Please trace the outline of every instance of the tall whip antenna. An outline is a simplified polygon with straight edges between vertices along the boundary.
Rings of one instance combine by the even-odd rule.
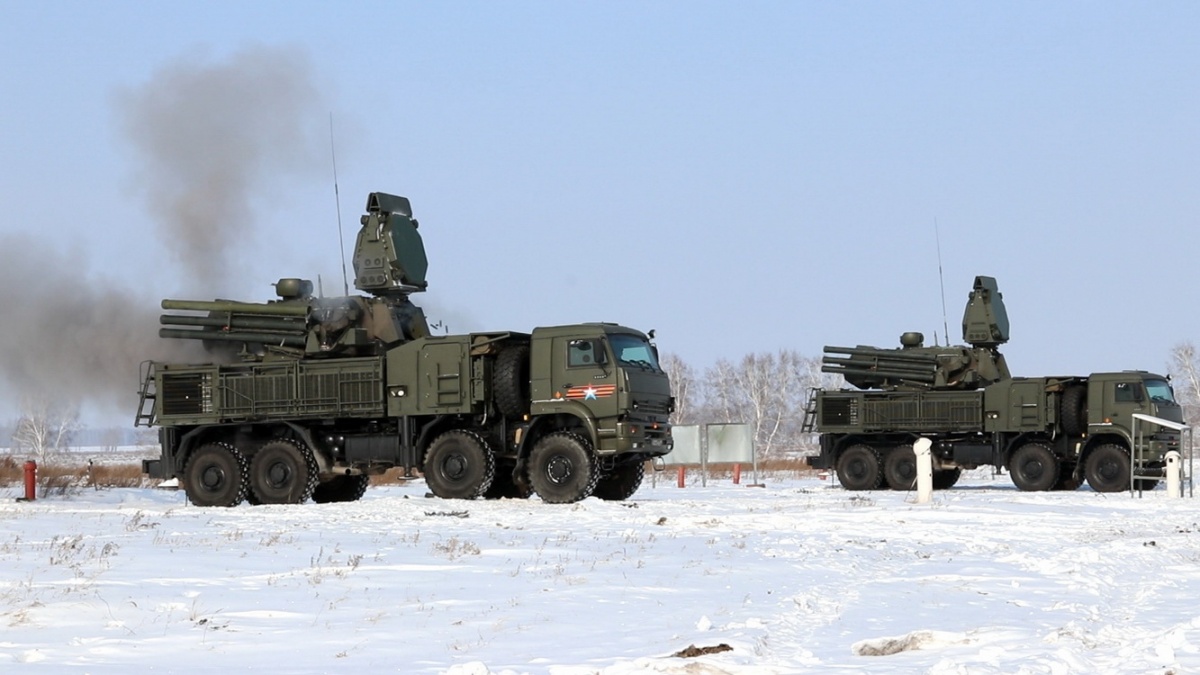
[[[338,188],[337,172],[336,167],[336,158],[333,128],[333,116],[331,111],[329,120],[331,151],[335,197],[335,203],[337,211],[337,217],[342,268],[344,285],[344,295],[349,297],[347,269],[346,265],[344,245],[344,238],[340,207],[340,196]]]
[[[940,235],[937,218],[935,216],[935,237],[937,249],[939,280],[941,294],[941,298],[943,314],[944,337],[949,347],[949,338],[944,286],[944,279],[942,267],[942,261],[940,249]]]

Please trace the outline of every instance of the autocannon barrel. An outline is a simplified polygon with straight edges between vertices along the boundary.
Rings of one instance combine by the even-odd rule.
[[[163,338],[175,338],[205,340],[246,342],[295,347],[304,347],[306,340],[305,336],[276,333],[246,332],[231,332],[181,329],[177,328],[160,328],[159,336]]]
[[[215,316],[201,316],[162,314],[160,318],[160,324],[170,326],[188,326],[211,327],[239,330],[247,330],[287,331],[300,334],[305,332],[307,326],[305,321],[298,317],[277,317],[249,316],[234,314],[227,317]]]
[[[251,303],[219,300],[215,301],[199,301],[164,299],[161,304],[162,309],[207,312],[229,312],[247,314],[275,316],[306,317],[309,311],[308,305],[299,303]]]

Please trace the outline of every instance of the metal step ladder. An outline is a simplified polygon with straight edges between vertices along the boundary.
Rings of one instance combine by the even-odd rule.
[[[805,411],[801,429],[801,433],[814,433],[817,419],[817,393],[822,390],[818,387],[811,387],[806,398]]]
[[[139,392],[140,398],[136,416],[134,426],[153,426],[156,420],[155,411],[155,403],[157,396],[153,365],[151,361],[145,361],[140,364],[139,372],[142,383]],[[149,408],[147,411],[147,403],[149,403]]]

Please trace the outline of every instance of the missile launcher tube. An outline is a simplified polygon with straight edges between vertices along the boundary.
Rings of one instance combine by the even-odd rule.
[[[249,332],[241,332],[231,333],[219,331],[195,330],[172,328],[160,328],[159,333],[160,338],[175,338],[235,342],[246,342],[293,347],[305,347],[306,340],[305,336],[285,334]]]
[[[161,302],[162,309],[207,312],[227,312],[243,314],[275,316],[302,317],[307,317],[309,310],[308,303],[251,303],[231,301],[199,301],[166,299]]]
[[[211,327],[239,330],[247,329],[252,330],[287,331],[303,335],[307,328],[306,322],[298,318],[250,317],[239,315],[232,315],[225,318],[217,316],[198,316],[165,314],[160,316],[160,324],[167,326],[188,326]]]

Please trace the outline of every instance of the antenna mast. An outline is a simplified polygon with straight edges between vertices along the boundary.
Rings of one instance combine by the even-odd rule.
[[[349,296],[347,271],[346,266],[344,244],[344,238],[340,208],[340,196],[338,188],[338,184],[336,166],[336,158],[333,128],[333,116],[331,111],[329,120],[332,164],[335,196],[335,203],[337,211],[337,217],[344,287],[344,295]]]
[[[949,347],[949,339],[944,287],[944,280],[940,247],[940,235],[937,218],[935,216],[935,238],[937,249],[939,279],[943,316],[944,336]]]

